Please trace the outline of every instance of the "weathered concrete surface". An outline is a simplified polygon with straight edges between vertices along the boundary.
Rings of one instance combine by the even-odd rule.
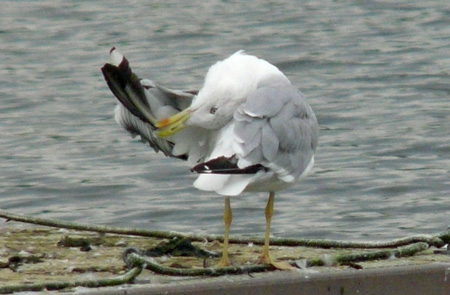
[[[354,268],[345,265],[314,267],[296,271],[278,271],[246,275],[226,276],[215,278],[172,277],[155,274],[145,269],[133,285],[110,288],[94,289],[80,288],[61,291],[66,294],[72,292],[94,294],[285,294],[443,294],[450,295],[450,255],[433,254],[433,250],[428,250],[412,257],[358,263]],[[162,240],[149,238],[81,232],[69,230],[2,222],[0,226],[0,286],[16,284],[29,284],[50,281],[71,281],[119,276],[127,271],[121,257],[124,248],[130,246],[147,249],[159,244]],[[313,258],[326,254],[331,255],[368,250],[319,249],[300,247],[277,247],[271,249],[274,257],[288,259]],[[260,246],[232,244],[229,250],[236,265],[242,265],[255,261],[261,250]],[[203,267],[204,259],[193,257],[164,257],[156,260],[163,265],[182,267]],[[217,251],[221,249],[220,242],[193,243],[208,250]],[[216,263],[217,259],[209,259],[205,262],[211,266]],[[67,241],[66,236],[73,245],[64,245]]]

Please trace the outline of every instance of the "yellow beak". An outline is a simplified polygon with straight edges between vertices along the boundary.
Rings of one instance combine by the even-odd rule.
[[[186,127],[187,126],[183,123],[187,120],[188,120],[191,115],[193,111],[188,108],[168,118],[163,119],[159,121],[154,125],[159,129],[155,132],[160,137],[167,137],[172,135],[180,131]]]

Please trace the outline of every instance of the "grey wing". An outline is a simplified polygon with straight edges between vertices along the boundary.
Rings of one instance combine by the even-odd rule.
[[[174,156],[172,152],[174,144],[166,139],[158,137],[155,133],[156,128],[155,125],[158,120],[178,112],[190,105],[197,91],[186,91],[172,90],[162,86],[150,80],[140,80],[132,71],[126,58],[119,54],[113,47],[110,54],[115,54],[116,60],[118,55],[122,60],[115,62],[118,64],[105,64],[102,68],[102,72],[109,87],[119,102],[115,111],[115,119],[120,125],[134,136],[140,135],[142,141],[147,142],[156,152],[161,151],[168,156],[186,159],[187,155],[178,155]]]
[[[313,157],[318,141],[318,125],[317,120],[311,108],[306,102],[303,94],[291,85],[285,85],[278,87],[263,87],[250,94],[245,103],[239,107],[235,113],[235,143],[234,148],[239,159],[238,166],[243,167],[260,164],[275,172],[280,179],[290,182],[298,178],[307,168]]]

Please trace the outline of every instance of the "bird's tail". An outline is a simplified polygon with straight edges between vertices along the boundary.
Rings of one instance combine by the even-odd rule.
[[[154,116],[146,98],[145,90],[140,81],[137,75],[133,73],[126,58],[113,47],[110,51],[111,63],[106,63],[101,69],[105,79],[110,89],[123,106],[133,114],[144,122],[149,124],[156,129],[155,125],[157,121]]]

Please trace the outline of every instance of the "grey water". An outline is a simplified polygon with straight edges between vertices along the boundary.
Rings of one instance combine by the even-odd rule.
[[[279,67],[307,97],[320,122],[320,140],[312,173],[292,188],[277,194],[272,230],[273,236],[357,240],[383,240],[421,233],[431,234],[446,229],[450,222],[450,7],[448,0],[418,1],[264,1],[80,1],[27,1],[5,0],[0,3],[0,209],[20,214],[93,224],[199,233],[222,234],[223,198],[212,193],[198,191],[191,186],[195,177],[184,162],[166,158],[127,134],[113,120],[113,110],[116,102],[101,76],[100,67],[109,60],[109,49],[114,45],[127,56],[134,70],[140,77],[151,78],[170,87],[190,89],[200,88],[208,66],[240,49],[265,59]],[[232,199],[233,217],[231,235],[262,236],[264,228],[264,211],[267,195],[247,193]]]

